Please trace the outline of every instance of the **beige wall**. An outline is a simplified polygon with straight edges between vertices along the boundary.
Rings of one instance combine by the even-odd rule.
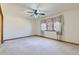
[[[79,9],[73,9],[75,10],[71,10],[63,13],[64,15],[64,36],[63,40],[70,42],[77,43],[79,44],[79,25],[78,27],[79,23]]]
[[[32,35],[37,35],[38,30],[40,30],[38,26],[39,26],[37,19],[33,19],[31,23],[32,23]]]
[[[76,43],[78,43],[79,45],[79,25],[78,27],[79,23],[79,9],[74,9],[72,10],[66,11],[53,16],[51,17],[55,17],[59,15],[64,15],[64,30],[62,40],[65,41]],[[52,38],[56,38],[56,34],[52,32],[51,33],[46,31],[45,32],[44,36],[46,36]],[[40,32],[40,24],[39,20],[41,19],[39,19],[37,24],[38,26],[37,27],[38,29],[37,34],[40,35],[41,35]]]
[[[52,38],[57,39],[57,36],[55,31],[45,31],[44,35],[45,37],[49,37]]]
[[[4,35],[4,40],[14,38],[26,36],[32,35],[32,25],[31,20],[24,17],[25,16],[20,16],[20,14],[16,12],[19,12],[20,11],[16,9],[19,8],[15,6],[14,8],[13,6],[6,4],[1,4],[3,12],[4,18],[4,25],[3,29],[4,27],[3,32],[4,32],[3,35],[4,33],[3,37]],[[15,9],[15,10],[12,9],[16,8]]]

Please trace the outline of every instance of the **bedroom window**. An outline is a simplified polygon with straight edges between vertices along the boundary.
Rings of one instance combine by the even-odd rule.
[[[56,17],[55,17],[47,19],[41,21],[41,30],[46,31],[61,31],[61,22],[62,16],[58,16]]]

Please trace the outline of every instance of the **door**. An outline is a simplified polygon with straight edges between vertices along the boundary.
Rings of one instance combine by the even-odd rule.
[[[0,44],[4,43],[3,42],[3,16],[1,8],[1,5],[0,8]]]

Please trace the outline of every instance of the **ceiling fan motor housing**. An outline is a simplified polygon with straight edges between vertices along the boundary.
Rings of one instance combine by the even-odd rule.
[[[34,13],[35,14],[37,15],[37,13],[38,15],[37,10],[35,10]]]

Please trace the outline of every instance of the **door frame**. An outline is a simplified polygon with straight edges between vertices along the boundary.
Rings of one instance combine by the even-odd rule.
[[[1,5],[0,3],[0,7],[1,19],[2,17],[1,22],[1,45],[3,42],[3,15]]]

